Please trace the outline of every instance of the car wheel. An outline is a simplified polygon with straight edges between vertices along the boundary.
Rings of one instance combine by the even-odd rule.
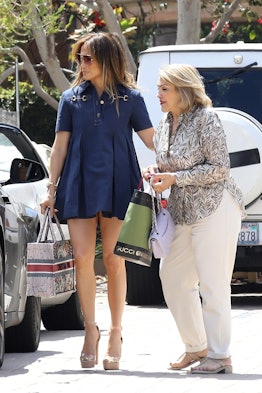
[[[127,283],[127,293],[126,300],[129,305],[159,305],[164,304],[164,300],[161,283],[159,276],[159,259],[152,258],[152,262],[150,267],[143,266],[138,264],[126,261]]]
[[[2,366],[4,357],[5,347],[5,331],[4,320],[5,322],[4,315],[4,280],[3,261],[3,254],[1,246],[0,247],[0,367]]]
[[[6,329],[5,346],[6,352],[33,352],[37,350],[39,343],[40,339],[41,319],[41,299],[36,297],[31,296],[27,298],[25,313],[23,320],[19,325],[11,327]]]
[[[65,303],[51,307],[42,310],[42,320],[44,327],[48,330],[84,330],[84,320],[80,305],[80,304],[77,292],[74,292],[70,297]]]

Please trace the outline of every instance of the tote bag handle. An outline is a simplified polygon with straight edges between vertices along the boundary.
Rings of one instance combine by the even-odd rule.
[[[53,242],[57,241],[56,240],[55,232],[54,231],[52,219],[50,214],[50,210],[48,207],[45,211],[43,222],[41,226],[37,240],[37,242],[46,242],[48,238],[48,234],[50,230],[52,241]],[[54,218],[62,240],[65,240],[64,234],[62,230],[61,226],[57,217],[54,213]]]

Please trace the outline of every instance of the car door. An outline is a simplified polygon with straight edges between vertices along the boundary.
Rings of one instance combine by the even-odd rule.
[[[0,192],[5,204],[5,217],[4,221],[5,231],[4,235],[5,239],[5,271],[4,298],[6,318],[6,328],[20,322],[23,318],[27,296],[26,267],[26,248],[27,242],[31,242],[36,240],[39,227],[39,204],[46,191],[47,170],[43,167],[44,176],[41,180],[27,182],[25,177],[21,171],[21,181],[18,176],[15,181],[10,178],[10,171],[12,163],[14,159],[28,159],[43,165],[41,159],[30,140],[23,132],[15,127],[3,124],[0,124]],[[21,166],[19,170],[23,171],[25,169]]]

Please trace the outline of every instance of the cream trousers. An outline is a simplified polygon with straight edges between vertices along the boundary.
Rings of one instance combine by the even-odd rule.
[[[241,227],[241,211],[237,203],[228,191],[224,190],[222,201],[216,211],[211,215],[191,225],[176,225],[175,234],[168,257],[162,259],[160,265],[160,276],[166,303],[176,322],[186,352],[196,352],[208,348],[208,357],[219,359],[230,357],[229,347],[231,338],[231,281],[235,258],[238,235]]]

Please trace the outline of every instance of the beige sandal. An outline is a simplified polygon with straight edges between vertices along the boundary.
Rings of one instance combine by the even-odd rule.
[[[186,352],[180,356],[180,357],[177,362],[173,363],[170,363],[169,371],[170,370],[179,370],[189,366],[196,362],[201,360],[207,356],[207,349],[197,352]]]
[[[103,360],[103,364],[104,370],[119,370],[119,367],[121,355],[121,348],[123,340],[121,334],[121,327],[111,327],[109,335],[109,346],[106,355]],[[118,340],[119,341],[119,345],[118,349],[116,346],[115,350],[117,354],[113,355],[109,355],[110,349],[110,343],[111,339],[114,343],[113,339],[114,340]],[[112,339],[113,334],[115,337]]]
[[[232,373],[232,366],[230,358],[223,359],[219,359],[205,358],[205,359],[201,361],[199,365],[191,368],[191,373],[196,374],[209,374],[226,373],[224,374]]]
[[[90,326],[94,327],[97,331],[97,338],[95,344],[95,352],[89,354],[82,350],[80,357],[81,367],[84,368],[91,368],[95,367],[96,364],[98,364],[98,346],[100,338],[100,332],[98,327],[95,322],[87,322],[87,327],[86,331],[87,335],[90,328]]]

